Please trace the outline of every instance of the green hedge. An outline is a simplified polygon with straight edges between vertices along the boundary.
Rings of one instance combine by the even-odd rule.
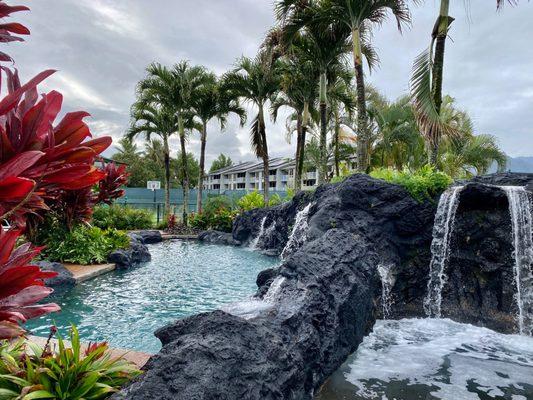
[[[112,206],[99,206],[95,207],[93,215],[92,224],[102,229],[136,230],[141,229],[149,229],[153,227],[153,216],[151,211],[147,210],[133,208],[125,206],[114,205]]]

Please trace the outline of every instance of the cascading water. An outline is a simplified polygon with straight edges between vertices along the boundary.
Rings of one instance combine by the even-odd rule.
[[[394,284],[395,278],[392,272],[392,266],[388,264],[387,265],[381,264],[377,266],[377,269],[381,279],[382,285],[382,302],[383,318],[388,318],[390,317],[392,301],[391,291]]]
[[[430,264],[428,288],[428,292],[424,302],[424,308],[427,316],[441,318],[442,289],[446,280],[445,269],[450,253],[450,241],[459,202],[459,195],[464,186],[456,186],[450,188],[443,193],[440,198],[435,218],[433,230],[433,238],[431,246],[432,259]]]
[[[294,252],[301,247],[307,238],[308,224],[308,215],[313,203],[309,203],[307,206],[296,214],[294,225],[292,229],[291,233],[288,239],[287,243],[282,251],[281,258],[284,259],[289,255]]]
[[[258,244],[264,233],[265,225],[267,218],[267,216],[264,216],[261,222],[260,229],[258,234],[250,243],[250,248],[255,250],[256,249],[257,249]]]
[[[267,216],[265,216],[262,220],[260,227],[260,230],[258,234],[252,241],[249,246],[252,250],[258,250],[261,248],[260,244],[263,239],[269,237],[270,234],[274,231],[276,226],[276,222],[275,221],[267,228],[265,228],[266,224]]]
[[[515,259],[514,274],[517,289],[516,294],[516,300],[518,308],[518,325],[520,334],[533,335],[533,275],[532,271],[533,265],[533,226],[530,201],[528,193],[524,187],[512,186],[500,186],[506,193],[508,198],[512,227]]]

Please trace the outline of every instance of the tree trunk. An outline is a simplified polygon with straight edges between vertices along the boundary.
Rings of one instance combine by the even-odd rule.
[[[165,189],[165,215],[168,215],[170,212],[170,152],[168,142],[168,136],[163,134],[164,157],[165,177],[165,183],[164,181]]]
[[[449,26],[452,20],[449,16],[449,0],[442,0],[441,2],[439,18],[437,24],[437,31],[432,34],[435,36],[435,51],[432,75],[432,93],[437,113],[440,115],[442,103],[443,69],[446,40]],[[432,134],[432,138],[435,135],[433,142],[430,146],[429,164],[437,168],[438,154],[441,139],[439,135]]]
[[[340,164],[339,143],[339,136],[340,130],[339,119],[338,110],[335,110],[335,117],[334,138],[334,156],[335,170],[336,176],[340,176]]]
[[[185,135],[184,122],[181,116],[179,119],[179,132],[181,151],[181,159],[183,178],[182,186],[183,194],[183,212],[182,217],[183,223],[186,227],[188,224],[188,218],[189,196],[189,180],[187,164],[187,156],[185,142]]]
[[[197,212],[200,213],[202,212],[202,207],[203,185],[205,173],[205,154],[207,134],[207,123],[203,121],[203,127],[201,137],[201,145],[200,162],[199,166],[200,170],[199,175],[197,195]]]
[[[363,70],[361,46],[360,35],[359,29],[355,28],[352,32],[353,49],[354,67],[356,79],[357,105],[358,120],[357,124],[358,132],[357,155],[357,160],[358,172],[367,172],[369,165],[369,151],[370,141],[368,129],[365,91],[364,74]]]
[[[303,120],[302,113],[299,112],[297,116],[297,141],[296,146],[295,165],[294,186],[295,192],[301,191],[301,182],[302,172],[300,163],[301,155],[303,151],[303,145],[302,141],[303,135]]]
[[[326,73],[322,72],[320,76],[320,118],[321,124],[319,145],[320,157],[320,164],[318,167],[318,184],[321,184],[325,182],[327,178],[328,169],[327,150],[327,96],[326,92],[327,88],[327,80]]]
[[[266,128],[264,118],[264,114],[263,107],[264,106],[260,105],[259,114],[259,129],[261,137],[262,145],[263,172],[263,188],[265,206],[269,204],[269,161],[268,148],[266,134]]]

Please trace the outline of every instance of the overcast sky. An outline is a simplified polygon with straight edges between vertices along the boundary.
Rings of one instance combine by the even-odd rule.
[[[90,125],[95,136],[111,135],[116,139],[121,138],[129,123],[129,108],[133,101],[136,82],[144,76],[144,69],[153,60],[170,65],[182,59],[207,66],[220,74],[232,67],[236,58],[242,55],[253,56],[266,31],[274,22],[271,0],[19,0],[33,10],[29,13],[18,13],[14,19],[27,25],[32,33],[25,43],[10,44],[8,51],[15,59],[24,80],[45,68],[55,68],[59,71],[41,87],[42,91],[54,89],[64,93],[64,110],[81,109],[91,112]],[[456,17],[446,49],[444,91],[457,99],[457,104],[468,111],[473,118],[477,132],[496,135],[503,149],[511,156],[533,156],[533,2],[522,1],[518,8],[507,7],[500,13],[495,12],[495,0],[453,0],[451,15]],[[424,48],[429,45],[429,36],[437,14],[438,0],[427,0],[424,5],[412,8],[413,26],[400,35],[391,20],[375,31],[374,41],[381,59],[380,68],[368,77],[369,81],[391,99],[406,93],[413,59]],[[248,128],[239,128],[236,118],[232,120],[223,133],[215,123],[210,128],[207,149],[208,163],[222,152],[230,155],[234,161],[254,159],[249,146]],[[267,131],[272,156],[292,156],[295,146],[285,141],[285,121],[281,120]],[[193,136],[189,141],[190,151],[199,152],[198,140]],[[179,146],[175,139],[172,144],[175,151]]]

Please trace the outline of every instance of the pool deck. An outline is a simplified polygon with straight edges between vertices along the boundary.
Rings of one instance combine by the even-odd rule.
[[[80,283],[112,271],[116,269],[116,264],[85,265],[69,264],[64,264],[65,268],[69,270],[72,274],[77,283]]]
[[[137,367],[142,368],[147,362],[152,355],[147,353],[140,352],[129,350],[119,349],[115,349],[111,348],[110,351],[111,357],[116,358],[122,358],[136,365]],[[44,347],[46,343],[47,339],[42,337],[33,336],[29,336],[28,340],[39,345],[39,346]],[[56,338],[51,340],[52,350],[57,347],[57,342]],[[82,343],[81,347],[83,352],[87,348],[88,344]],[[66,346],[71,346],[70,342],[65,341]]]

